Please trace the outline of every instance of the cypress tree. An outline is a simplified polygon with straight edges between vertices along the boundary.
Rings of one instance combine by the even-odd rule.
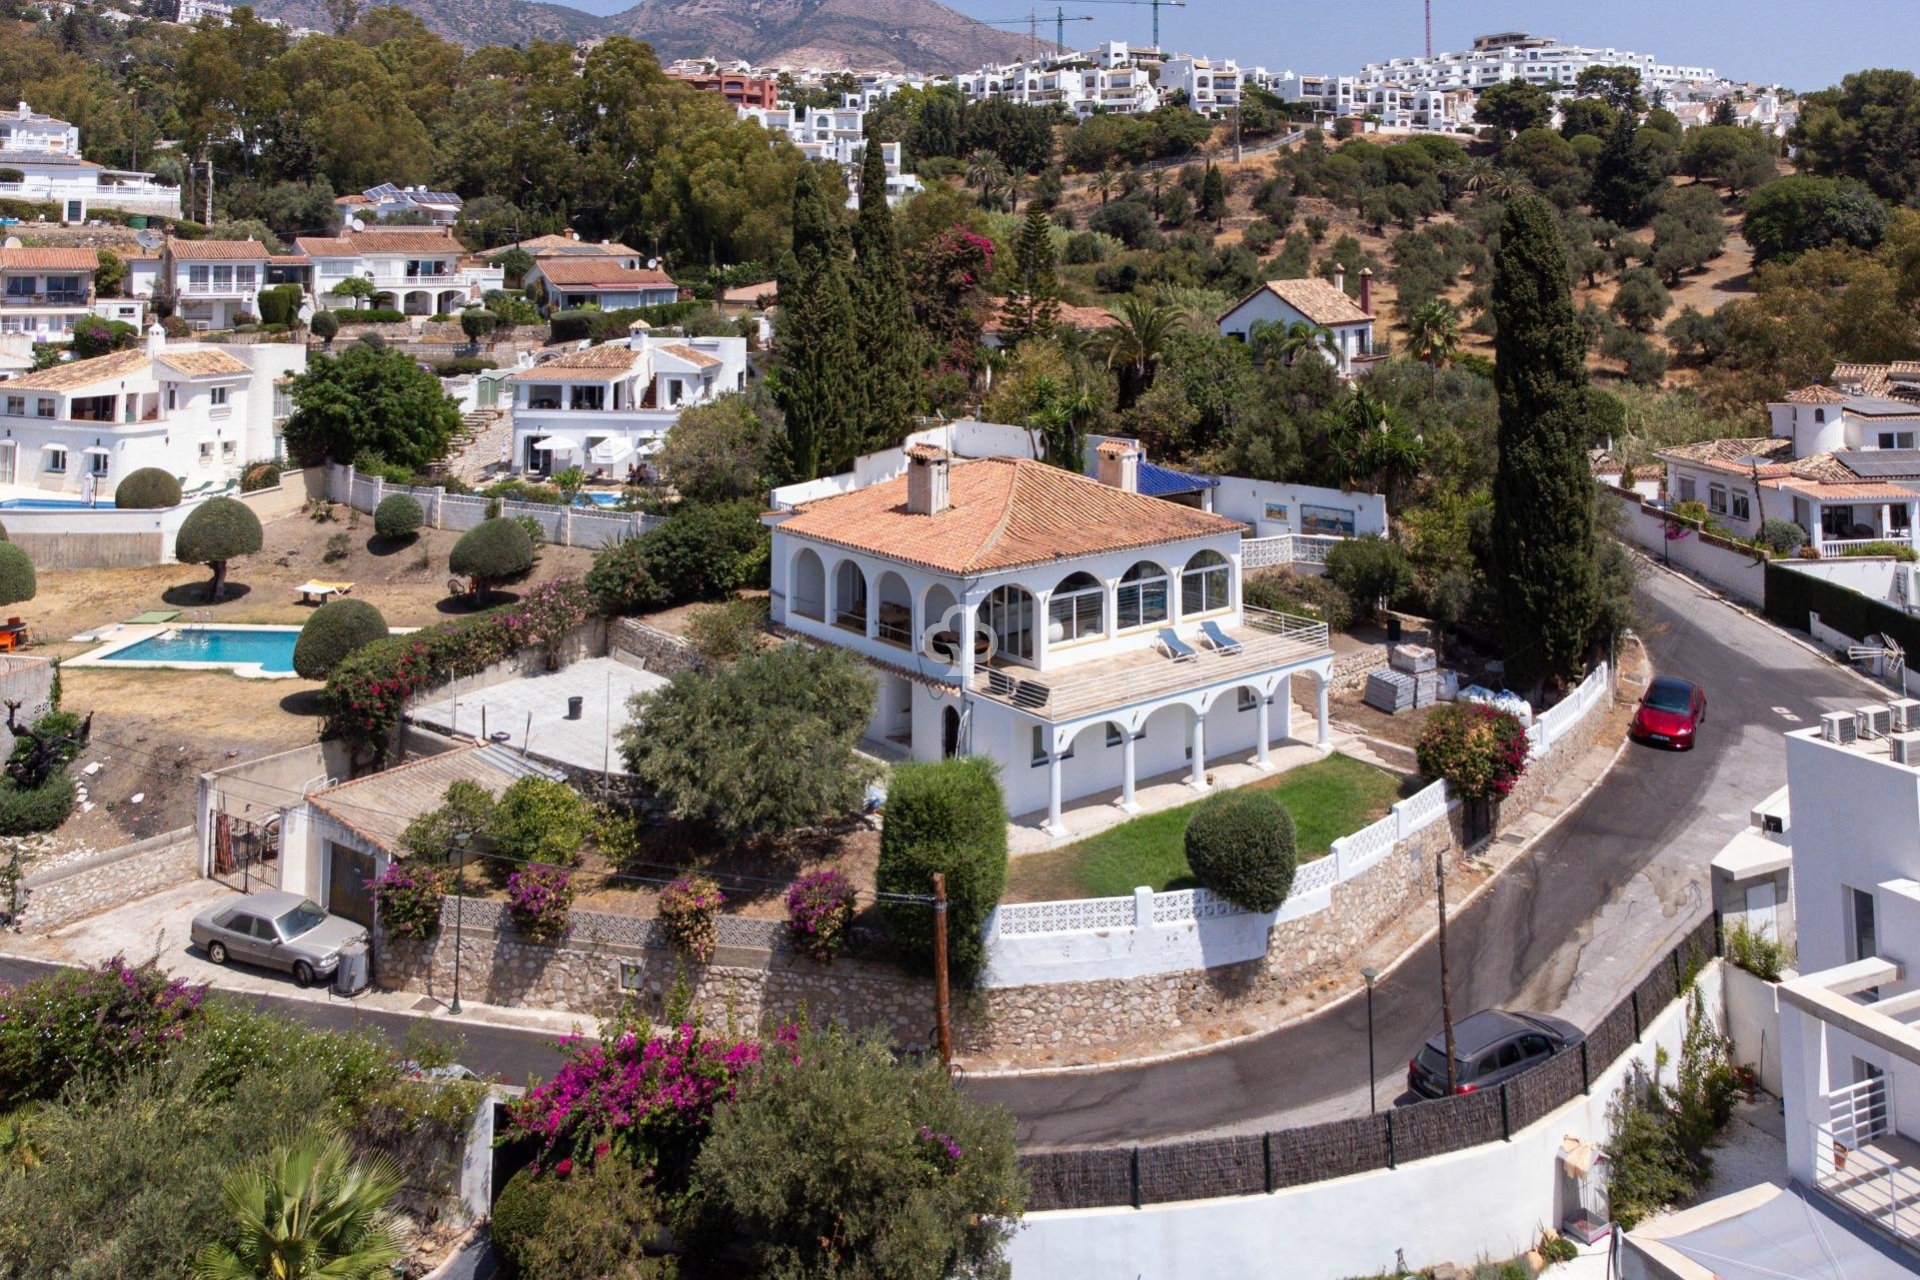
[[[1623,111],[1617,117],[1595,162],[1589,201],[1596,216],[1627,226],[1637,225],[1644,220],[1645,204],[1663,179],[1636,141],[1636,122],[1632,113]]]
[[[1203,177],[1199,204],[1201,216],[1219,225],[1223,220],[1227,209],[1225,185],[1223,174],[1209,162]]]
[[[822,188],[815,165],[806,164],[797,175],[793,200],[793,248],[781,258],[776,278],[780,309],[777,337],[779,361],[773,394],[785,416],[790,467],[795,480],[810,480],[854,454],[853,426],[859,401],[853,308],[847,259],[847,241],[834,208]]]
[[[1511,201],[1503,218],[1491,303],[1497,327],[1495,379],[1499,416],[1499,458],[1493,484],[1493,568],[1510,676],[1525,681],[1573,675],[1583,656],[1597,616],[1594,544],[1593,484],[1587,455],[1585,347],[1570,296],[1563,241],[1551,208],[1530,194]]]
[[[853,280],[855,335],[862,406],[857,427],[856,448],[861,451],[885,448],[902,442],[910,430],[921,369],[921,344],[907,288],[906,272],[885,191],[883,144],[870,136],[865,150],[860,182],[860,209],[852,235],[856,257]]]
[[[1043,209],[1030,204],[1020,233],[1014,244],[1015,272],[1020,290],[1008,299],[1005,306],[1006,332],[1012,342],[1051,332],[1056,322],[1059,306],[1059,289],[1051,221]]]

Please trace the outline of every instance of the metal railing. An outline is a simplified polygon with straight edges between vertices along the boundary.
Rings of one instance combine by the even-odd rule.
[[[1833,1134],[1856,1147],[1888,1132],[1891,1125],[1891,1112],[1884,1077],[1871,1077],[1826,1095],[1829,1106],[1828,1123]]]
[[[1242,609],[1246,625],[1256,630],[1267,632],[1319,648],[1326,647],[1330,641],[1327,623],[1296,615],[1283,613],[1249,606]]]
[[[1816,1187],[1830,1199],[1907,1242],[1920,1240],[1920,1176],[1912,1169],[1845,1141],[1831,1127],[1809,1120],[1814,1142],[1814,1179]]]
[[[1877,537],[1849,539],[1825,539],[1819,544],[1822,556],[1845,556],[1851,551],[1870,547],[1891,545],[1905,547],[1912,545],[1912,536],[1907,530],[1889,532]]]

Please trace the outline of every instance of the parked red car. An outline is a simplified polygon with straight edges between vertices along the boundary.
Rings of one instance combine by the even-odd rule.
[[[1629,732],[1636,740],[1683,750],[1694,746],[1697,728],[1705,721],[1707,708],[1705,694],[1700,688],[1687,681],[1672,677],[1657,677],[1651,684],[1635,713]]]

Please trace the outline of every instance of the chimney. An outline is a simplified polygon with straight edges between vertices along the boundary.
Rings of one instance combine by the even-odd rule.
[[[1344,292],[1345,268],[1343,264],[1336,262],[1333,266],[1332,284],[1335,288]]]
[[[580,236],[573,228],[565,228],[564,233],[567,238],[574,241],[580,241]]]
[[[1371,304],[1371,281],[1373,273],[1370,267],[1363,267],[1359,274],[1359,304],[1360,310],[1371,316],[1373,314]]]
[[[1129,493],[1138,493],[1140,450],[1135,442],[1108,438],[1097,447],[1096,479],[1102,484]]]
[[[156,320],[148,326],[146,333],[146,349],[149,357],[158,356],[164,349],[166,345],[166,332],[160,321]]]
[[[949,507],[949,454],[939,446],[921,443],[909,446],[905,451],[908,462],[908,489],[907,510],[911,515],[936,515]]]

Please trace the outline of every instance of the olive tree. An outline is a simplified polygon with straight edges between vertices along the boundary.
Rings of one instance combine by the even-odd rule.
[[[450,568],[453,573],[472,579],[476,593],[484,597],[495,584],[527,572],[533,565],[534,549],[532,540],[524,526],[516,520],[504,517],[495,517],[484,521],[462,536],[453,549],[450,558]]]

